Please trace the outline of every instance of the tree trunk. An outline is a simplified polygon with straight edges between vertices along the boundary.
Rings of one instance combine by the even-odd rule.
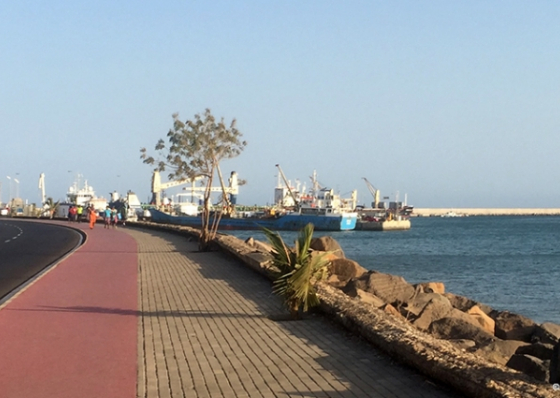
[[[209,191],[205,192],[203,207],[201,224],[201,228],[198,247],[200,251],[209,251],[210,234],[209,233],[209,220],[210,216],[209,201]]]
[[[199,239],[198,243],[198,247],[199,251],[205,252],[210,250],[210,242],[211,240],[209,235],[207,231],[202,230]]]
[[[294,301],[290,303],[289,308],[290,314],[292,318],[293,319],[298,320],[301,318],[299,308],[300,307],[298,302]]]

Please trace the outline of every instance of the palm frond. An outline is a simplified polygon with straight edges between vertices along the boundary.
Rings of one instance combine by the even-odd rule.
[[[301,307],[306,312],[309,308],[319,304],[314,283],[319,280],[324,279],[327,273],[326,266],[329,262],[325,253],[312,255],[310,248],[314,228],[312,224],[308,224],[299,232],[294,249],[288,248],[278,233],[262,228],[273,249],[274,264],[279,270],[273,285],[273,293],[282,297],[286,306],[292,311]]]
[[[290,270],[293,266],[292,265],[293,259],[292,261],[290,250],[286,245],[278,233],[265,228],[262,229],[269,242],[273,248],[275,253],[273,253],[274,261],[274,265],[283,273]]]

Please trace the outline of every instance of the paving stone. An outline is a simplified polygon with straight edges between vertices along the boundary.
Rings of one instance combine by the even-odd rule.
[[[288,397],[293,396],[326,397],[394,397],[405,398],[428,397],[456,397],[460,395],[423,381],[424,377],[409,369],[397,365],[374,348],[346,333],[327,319],[318,316],[302,321],[274,322],[267,317],[285,313],[280,299],[272,295],[270,282],[258,274],[219,252],[197,253],[197,244],[177,235],[153,230],[126,229],[138,244],[140,310],[138,356],[138,398],[167,397],[201,398],[206,397]]]

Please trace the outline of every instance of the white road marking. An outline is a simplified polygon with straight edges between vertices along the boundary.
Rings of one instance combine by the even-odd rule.
[[[7,224],[19,230],[19,233],[11,238],[9,239],[4,241],[4,243],[8,243],[12,241],[13,240],[17,239],[19,237],[23,234],[23,230],[15,225]]]

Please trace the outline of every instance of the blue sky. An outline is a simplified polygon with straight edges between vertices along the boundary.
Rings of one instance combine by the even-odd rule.
[[[272,201],[277,172],[274,164],[280,164],[289,180],[306,182],[315,169],[320,182],[345,196],[357,188],[361,203],[372,202],[362,177],[366,177],[385,196],[406,198],[417,207],[560,207],[559,161],[560,89],[560,4],[552,1],[477,1],[459,2],[437,1],[133,1],[3,1],[0,6],[0,132],[0,178],[3,202],[16,191],[30,202],[39,202],[38,177],[45,172],[47,195],[61,200],[79,172],[101,197],[112,192],[135,191],[143,201],[149,198],[151,169],[138,158],[141,146],[151,150],[159,138],[165,138],[175,112],[185,121],[209,107],[216,117],[235,118],[249,146],[238,158],[222,164],[224,174],[234,170],[249,183],[240,191],[238,203],[265,204]],[[19,185],[5,177],[18,178]]]

